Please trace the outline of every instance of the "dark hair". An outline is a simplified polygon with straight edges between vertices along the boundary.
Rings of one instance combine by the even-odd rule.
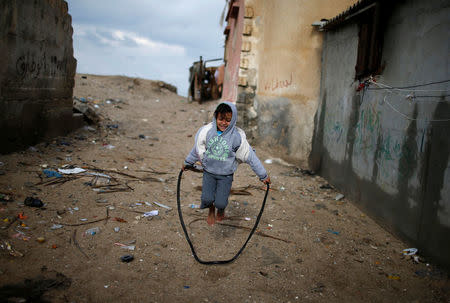
[[[230,106],[224,103],[220,103],[222,104],[219,104],[214,113],[214,117],[217,119],[218,114],[221,113],[221,114],[228,113],[232,113],[232,110]]]

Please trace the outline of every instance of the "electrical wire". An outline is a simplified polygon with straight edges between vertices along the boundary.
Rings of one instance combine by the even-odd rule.
[[[399,87],[393,87],[386,84],[380,83],[382,82],[376,81],[376,82],[371,79],[370,78],[369,82],[374,84],[378,84],[379,86],[383,86],[386,88],[369,88],[367,89],[374,90],[378,90],[388,88],[402,91],[403,90],[408,91],[412,91],[437,92],[444,92],[449,91],[449,89],[443,90],[424,90],[410,89],[413,88],[420,87],[443,83],[450,82],[450,80],[446,80],[433,82],[422,84],[409,86]]]
[[[418,98],[439,98],[446,97],[450,96],[449,94],[443,95],[416,95],[413,93],[406,95],[400,93],[400,91],[416,92],[421,91],[432,92],[432,90],[411,90],[394,88],[388,85],[378,82],[379,81],[376,82],[369,78],[368,83],[378,86],[377,88],[373,88],[369,87],[365,89],[370,90],[386,90],[390,92],[401,96],[412,101],[417,102],[449,102],[450,100],[418,100]],[[438,90],[439,92],[448,91],[450,90]]]
[[[405,118],[405,119],[413,121],[418,121],[435,122],[445,122],[450,121],[450,119],[433,119],[415,118],[411,117],[401,112],[394,107],[387,99],[387,95],[386,94],[382,101],[384,102],[394,111]]]

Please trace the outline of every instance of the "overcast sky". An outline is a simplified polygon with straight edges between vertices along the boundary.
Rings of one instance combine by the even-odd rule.
[[[186,96],[188,88],[188,69],[194,61],[198,61],[200,54],[205,59],[222,58],[224,42],[223,29],[220,25],[220,19],[226,0],[168,0],[164,1],[150,0],[67,0],[69,7],[69,14],[72,16],[74,55],[77,60],[77,72],[104,75],[123,75],[154,80],[162,80],[176,86],[180,95]]]

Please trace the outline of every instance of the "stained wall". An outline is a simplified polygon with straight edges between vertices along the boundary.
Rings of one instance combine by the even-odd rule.
[[[73,55],[71,18],[68,12],[67,2],[60,0],[1,0],[0,5],[0,69],[0,152],[8,152],[34,144],[43,138],[63,134],[73,129],[74,125],[72,110],[72,96],[76,66],[76,61]]]
[[[418,248],[422,255],[431,257],[450,268],[450,188],[450,100],[448,96],[450,89],[449,57],[450,49],[449,29],[450,25],[450,7],[447,1],[432,0],[428,1],[413,0],[403,3],[390,4],[383,37],[382,62],[384,69],[366,89],[358,91],[359,81],[355,81],[355,67],[357,60],[359,27],[354,21],[326,32],[322,59],[323,63],[321,81],[320,102],[315,121],[314,143],[311,155],[311,165],[332,184],[342,190],[366,212],[384,226]]]

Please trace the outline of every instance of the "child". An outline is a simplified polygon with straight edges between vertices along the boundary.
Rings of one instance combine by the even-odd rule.
[[[185,170],[187,166],[193,166],[195,162],[200,161],[203,168],[203,182],[200,208],[209,208],[209,212],[207,220],[209,225],[213,225],[216,221],[215,208],[217,208],[217,221],[223,220],[233,179],[233,175],[236,170],[239,163],[244,162],[248,163],[263,183],[270,184],[270,179],[264,167],[247,141],[244,131],[236,127],[237,113],[236,107],[233,103],[227,102],[223,102],[218,105],[214,113],[212,122],[200,128],[195,137],[195,142],[194,146],[182,165],[182,169]]]

